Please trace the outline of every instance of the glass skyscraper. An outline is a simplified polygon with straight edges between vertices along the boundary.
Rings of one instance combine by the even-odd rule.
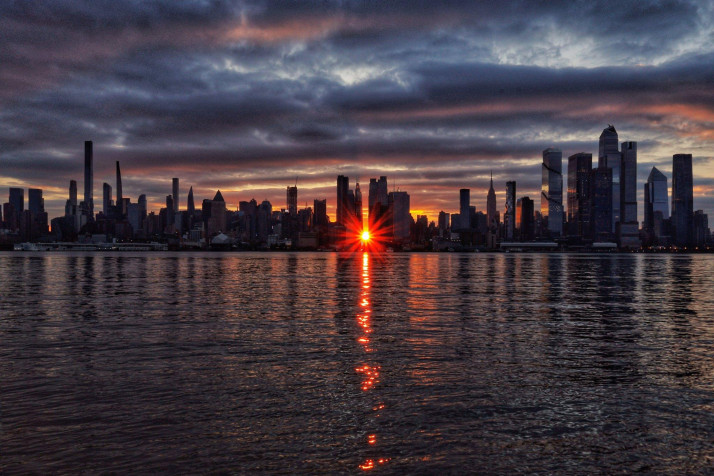
[[[681,246],[689,246],[693,244],[693,184],[692,161],[692,154],[675,154],[673,158],[672,181],[672,215],[673,237],[674,244]]]
[[[546,224],[547,233],[552,236],[561,236],[563,232],[563,189],[562,166],[562,151],[554,148],[549,148],[543,151],[542,176],[541,201],[541,215]]]

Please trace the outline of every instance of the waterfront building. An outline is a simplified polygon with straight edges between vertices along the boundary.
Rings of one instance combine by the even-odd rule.
[[[639,236],[639,227],[637,205],[637,142],[631,141],[626,141],[621,144],[620,196],[620,209],[619,222],[616,227],[619,246],[623,248],[639,248],[641,244]]]
[[[173,209],[173,213],[176,214],[179,212],[179,178],[172,178],[172,187]]]
[[[342,175],[338,175],[337,180],[337,194],[336,223],[340,226],[344,226],[347,219],[348,200],[349,182],[349,177]]]
[[[612,222],[613,192],[612,182],[613,173],[613,169],[601,165],[596,168],[591,170],[590,187],[591,187],[590,196],[591,211],[590,215],[592,231],[589,237],[598,242],[611,242],[614,236],[611,226]]]
[[[527,196],[519,199],[520,205],[519,209],[520,213],[520,237],[521,241],[531,241],[535,239],[534,216],[534,201]]]
[[[506,241],[513,241],[515,237],[516,204],[516,181],[508,181],[506,184],[506,197],[504,217],[505,237]]]
[[[357,225],[357,232],[360,236],[364,228],[363,221],[363,216],[362,195],[359,184],[360,183],[356,182],[354,194],[354,214],[356,219]]]
[[[407,192],[401,191],[396,191],[388,193],[388,200],[390,205],[392,220],[393,237],[395,242],[399,242],[403,243],[409,241],[411,231],[410,198]]]
[[[591,203],[590,202],[590,182],[592,166],[592,154],[582,152],[569,156],[568,161],[568,181],[567,210],[569,234],[572,236],[578,236],[582,238],[589,238],[591,229],[590,214]]]
[[[194,218],[196,213],[195,211],[195,207],[194,196],[192,186],[191,186],[188,194],[187,203],[187,211],[190,219]]]
[[[388,196],[387,176],[381,176],[378,180],[374,178],[370,178],[368,204],[369,208],[368,213],[368,229],[372,231],[379,227],[383,228],[387,225],[386,221],[388,220],[387,213],[389,203]]]
[[[616,225],[620,220],[620,203],[621,189],[620,185],[621,175],[621,162],[622,158],[619,149],[618,134],[614,126],[608,125],[601,134],[599,141],[599,146],[598,167],[604,167],[612,169],[612,181],[610,194],[612,198],[610,225],[612,235],[616,234]]]
[[[493,184],[493,177],[491,172],[490,186],[487,195],[487,220],[489,231],[497,230],[499,224],[497,216],[497,207],[496,196]]]
[[[672,204],[671,208],[672,216],[673,240],[674,244],[681,246],[690,246],[694,243],[693,236],[693,185],[692,162],[692,154],[675,154],[673,157],[672,180]]]
[[[122,189],[122,181],[119,161],[116,161],[116,182],[117,192],[116,205],[116,218],[121,219],[125,216],[127,211],[125,205]]]
[[[109,217],[111,213],[111,208],[113,207],[112,190],[112,186],[104,181],[103,186],[103,204],[102,211],[105,217]]]
[[[460,224],[459,229],[463,230],[467,230],[471,228],[470,221],[470,189],[463,188],[465,189],[460,189],[460,209],[459,207]]]
[[[22,188],[11,187],[9,190],[9,202],[12,206],[16,215],[19,217],[25,209],[24,204],[24,189]]]
[[[450,218],[450,214],[445,212],[443,210],[439,212],[438,219],[438,225],[439,235],[443,237],[446,233],[449,227]]]
[[[298,212],[298,191],[297,186],[288,186],[286,193],[286,199],[287,209],[289,213],[292,217],[296,217]]]
[[[644,231],[653,238],[659,240],[664,235],[663,222],[669,219],[669,210],[668,181],[666,176],[655,167],[653,167],[644,186]]]
[[[542,160],[541,205],[540,212],[544,225],[542,226],[550,237],[557,237],[563,235],[563,188],[562,165],[562,150],[554,148],[547,148],[542,153]]]
[[[82,211],[85,216],[87,221],[92,221],[94,217],[93,190],[93,145],[92,141],[85,141],[84,146],[84,202],[83,200],[84,207]]]

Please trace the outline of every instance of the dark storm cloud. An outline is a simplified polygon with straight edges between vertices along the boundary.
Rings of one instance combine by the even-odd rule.
[[[535,194],[539,183],[539,156],[544,147],[559,146],[566,156],[577,151],[595,152],[597,137],[606,123],[615,123],[623,140],[640,140],[640,163],[664,163],[683,148],[704,159],[701,170],[711,171],[714,118],[714,60],[710,4],[706,2],[349,2],[47,2],[40,4],[13,2],[0,5],[0,180],[64,189],[69,178],[80,179],[82,140],[94,139],[98,182],[112,178],[114,160],[120,160],[130,182],[127,189],[150,194],[155,202],[163,201],[162,183],[172,176],[185,177],[206,194],[219,186],[228,190],[261,190],[280,204],[284,196],[281,184],[302,173],[301,190],[322,194],[337,172],[363,176],[392,175],[407,189],[431,190],[411,199],[421,207],[448,202],[448,188],[485,188],[490,168],[501,183],[515,177],[522,191]],[[59,209],[60,199],[47,203]]]

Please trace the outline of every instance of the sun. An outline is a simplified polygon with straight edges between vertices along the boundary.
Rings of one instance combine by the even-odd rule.
[[[361,236],[362,241],[366,242],[370,240],[370,233],[367,231],[363,231],[362,235]]]

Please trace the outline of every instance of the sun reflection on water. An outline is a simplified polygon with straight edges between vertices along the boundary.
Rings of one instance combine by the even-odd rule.
[[[360,311],[357,315],[357,323],[361,331],[357,339],[364,351],[366,356],[372,353],[373,349],[370,345],[370,335],[373,331],[371,323],[371,310],[370,291],[371,286],[370,273],[370,255],[365,251],[362,255],[362,288],[359,301]],[[380,382],[380,374],[381,366],[376,362],[368,360],[354,369],[362,378],[361,387],[362,392],[371,392]],[[359,465],[360,469],[366,471],[374,469],[378,465],[386,464],[391,458],[367,458]],[[382,402],[378,402],[371,407],[374,415],[371,420],[372,426],[376,426],[375,421],[380,415],[385,406]],[[367,445],[370,449],[377,447],[377,432],[368,432],[367,437]]]

